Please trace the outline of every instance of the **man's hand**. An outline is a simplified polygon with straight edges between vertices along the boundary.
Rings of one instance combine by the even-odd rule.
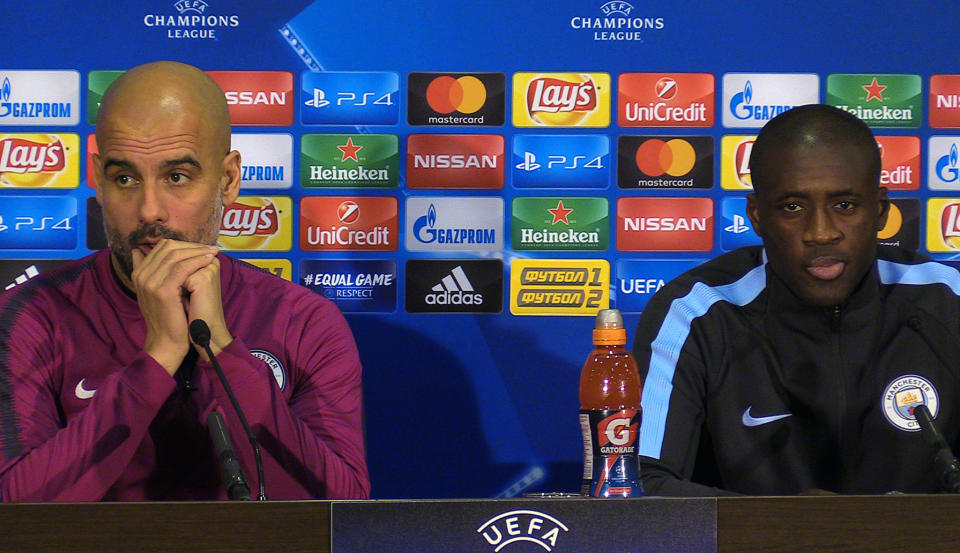
[[[175,374],[190,347],[188,327],[188,315],[201,318],[210,317],[215,323],[208,320],[212,331],[214,324],[222,323],[221,332],[226,331],[220,298],[219,265],[216,258],[217,247],[163,239],[145,256],[138,248],[132,251],[134,269],[131,278],[141,311],[146,324],[145,351],[164,367],[171,376]],[[191,313],[191,299],[187,293],[196,290],[199,296],[210,294],[209,280],[216,278],[215,296],[193,300],[204,307]],[[207,276],[196,279],[192,278],[199,273]],[[218,339],[220,344],[224,338],[221,333]],[[190,280],[192,288],[187,285]]]

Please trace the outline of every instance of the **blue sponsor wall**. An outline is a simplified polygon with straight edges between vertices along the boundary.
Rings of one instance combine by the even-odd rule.
[[[94,0],[80,4],[42,1],[7,6],[0,24],[3,48],[0,101],[36,100],[51,89],[75,100],[70,118],[30,124],[0,111],[0,133],[79,134],[79,172],[74,186],[47,189],[28,183],[0,188],[0,258],[13,267],[15,260],[71,259],[89,254],[102,238],[86,165],[91,71],[120,70],[158,58],[182,61],[213,71],[275,71],[292,73],[293,124],[235,127],[236,134],[262,133],[293,136],[283,187],[277,189],[269,171],[243,195],[291,197],[289,249],[233,252],[245,259],[288,259],[290,278],[340,302],[356,335],[363,362],[368,456],[375,497],[488,497],[578,489],[582,451],[576,410],[579,370],[590,348],[591,317],[582,315],[520,316],[511,314],[511,262],[517,258],[609,260],[611,304],[624,309],[631,339],[639,312],[662,280],[756,237],[743,217],[745,191],[722,188],[722,136],[754,134],[761,121],[734,120],[735,113],[760,113],[787,93],[767,86],[778,77],[733,78],[738,89],[723,91],[724,74],[793,72],[814,83],[813,97],[825,101],[829,74],[896,75],[919,75],[921,119],[915,127],[882,129],[878,134],[918,136],[922,145],[918,189],[893,191],[891,197],[919,199],[919,248],[928,249],[928,199],[956,197],[958,131],[928,124],[930,76],[958,73],[954,41],[960,6],[951,2],[810,2],[795,6],[757,2],[730,3],[561,0],[547,3],[492,1],[462,3],[342,1],[228,2],[224,0],[139,0],[121,3]],[[510,237],[512,199],[525,196],[609,198],[609,248],[601,251],[514,251]],[[300,139],[306,134],[378,134],[398,135],[400,167],[397,187],[307,188],[301,181]],[[351,195],[396,197],[399,235],[387,251],[306,251],[301,248],[301,198]],[[625,197],[712,198],[714,206],[712,249],[701,251],[620,251],[617,239],[617,199]],[[625,73],[712,74],[714,123],[707,126],[626,127],[618,124],[619,77]],[[470,186],[474,176],[446,178],[447,190],[406,186],[408,135],[502,135],[505,147],[497,161],[503,185]],[[406,214],[407,199],[437,197],[502,199],[503,219],[496,228],[498,248],[430,249],[410,244]],[[598,91],[608,101],[608,123],[573,126],[526,124],[520,118],[524,99],[515,73],[545,73],[609,75],[612,89]],[[621,136],[660,136],[676,162],[656,161],[664,172],[684,173],[683,136],[713,137],[712,180],[707,187],[618,185],[618,165],[642,156],[617,154]],[[464,278],[451,263],[421,263],[430,259],[502,260],[502,308],[480,305],[475,313],[410,313],[407,308],[407,270],[438,267],[436,274],[418,274],[417,312],[441,302],[476,300],[501,264],[472,264],[486,272]],[[432,72],[446,72],[462,95],[440,94],[468,124],[420,124],[432,92],[408,97],[411,82],[433,82]],[[16,70],[70,70],[79,73],[79,92],[66,80],[52,87],[30,86]],[[490,103],[480,108],[484,125],[468,122],[479,81]],[[670,79],[661,79],[653,93],[668,101],[673,93]],[[440,212],[429,228],[443,219],[455,228],[457,216]],[[347,222],[353,208],[342,204],[338,217]],[[563,122],[555,113],[541,117],[541,123]],[[945,152],[928,160],[928,148]],[[940,174],[931,188],[927,172]],[[366,89],[389,93],[363,95]]]

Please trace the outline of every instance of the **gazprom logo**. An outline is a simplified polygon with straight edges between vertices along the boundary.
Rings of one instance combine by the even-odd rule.
[[[549,552],[555,547],[561,532],[567,532],[568,528],[559,520],[545,513],[533,510],[515,510],[500,514],[484,522],[476,531],[492,546],[494,552],[499,552],[510,544],[522,541],[533,542]]]
[[[743,120],[747,119],[752,116],[752,110],[750,104],[752,100],[753,93],[753,89],[751,81],[747,80],[743,90],[735,95],[731,98],[730,109],[736,118]]]
[[[424,243],[430,243],[436,241],[436,230],[434,229],[437,217],[435,206],[431,203],[429,206],[427,214],[417,219],[413,226],[414,233],[418,240]]]
[[[936,172],[938,177],[944,182],[948,183],[957,181],[960,176],[960,170],[958,170],[958,149],[956,143],[953,143],[948,154],[939,158],[936,164]]]
[[[5,77],[2,86],[0,89],[0,96],[3,102],[8,102],[11,94],[11,85],[8,77]]]

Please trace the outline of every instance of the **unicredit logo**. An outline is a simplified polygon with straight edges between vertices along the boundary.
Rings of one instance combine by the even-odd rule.
[[[398,222],[397,200],[393,197],[332,197],[310,196],[301,199],[300,226],[300,248],[307,251],[325,251],[329,250],[362,251],[372,250],[391,251],[397,249]]]

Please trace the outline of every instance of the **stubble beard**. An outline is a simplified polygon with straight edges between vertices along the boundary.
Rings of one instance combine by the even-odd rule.
[[[129,280],[134,269],[133,264],[132,252],[144,239],[157,239],[166,238],[181,241],[209,245],[216,244],[219,233],[223,211],[222,201],[218,196],[206,222],[191,235],[171,229],[160,223],[149,223],[140,225],[125,237],[115,228],[109,224],[107,218],[103,216],[103,223],[108,246],[116,263],[122,274]]]

